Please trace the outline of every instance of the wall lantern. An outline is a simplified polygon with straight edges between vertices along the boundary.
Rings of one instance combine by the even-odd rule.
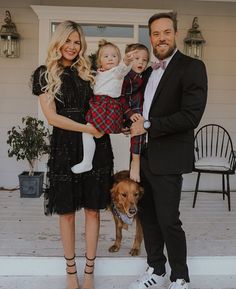
[[[11,58],[15,58],[19,57],[20,51],[20,47],[19,43],[20,39],[20,35],[17,32],[16,25],[12,22],[11,17],[11,15],[9,11],[5,11],[5,16],[6,16],[4,20],[5,24],[3,24],[0,30],[0,56],[3,57]]]
[[[198,18],[196,17],[194,17],[192,24],[192,29],[191,27],[188,31],[187,37],[184,40],[184,53],[194,58],[201,59],[202,59],[203,53],[203,46],[205,42],[200,30],[199,31]]]

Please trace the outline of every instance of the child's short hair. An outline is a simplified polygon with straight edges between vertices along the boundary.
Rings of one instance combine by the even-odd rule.
[[[143,44],[139,43],[131,43],[133,44],[129,44],[126,46],[125,53],[126,53],[136,50],[144,50],[147,52],[148,58],[148,62],[149,60],[149,51],[147,47]]]
[[[103,39],[99,41],[98,45],[98,49],[96,55],[96,62],[98,67],[101,67],[101,54],[104,47],[109,46],[114,47],[118,55],[118,59],[120,63],[121,59],[121,55],[120,50],[118,47],[118,46],[111,42],[109,42],[104,39]]]

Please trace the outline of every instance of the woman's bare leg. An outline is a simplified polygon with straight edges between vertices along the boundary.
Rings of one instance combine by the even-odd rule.
[[[94,268],[94,262],[96,255],[98,240],[100,224],[100,214],[98,210],[93,210],[85,209],[85,227],[86,249],[86,262],[84,278],[83,289],[94,289],[94,278],[93,274]]]
[[[67,289],[78,289],[79,287],[79,283],[76,271],[75,257],[75,214],[73,213],[69,214],[59,215],[60,233],[64,251],[64,255],[67,260],[66,259],[67,267],[66,265],[67,277]]]

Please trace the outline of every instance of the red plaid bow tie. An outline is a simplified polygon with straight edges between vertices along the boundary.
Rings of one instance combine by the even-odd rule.
[[[151,64],[153,70],[158,70],[156,69],[162,68],[164,71],[166,67],[166,61],[160,60],[162,61],[157,62],[153,62],[152,65]]]

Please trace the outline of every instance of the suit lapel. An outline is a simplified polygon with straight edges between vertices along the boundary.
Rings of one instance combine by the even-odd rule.
[[[150,66],[143,72],[142,76],[144,81],[143,84],[144,90],[146,87],[146,85],[151,74],[153,70],[151,66]]]
[[[151,110],[153,104],[159,96],[162,90],[164,85],[165,85],[168,80],[170,76],[176,68],[177,63],[178,65],[179,57],[180,59],[182,54],[178,51],[177,51],[170,61],[161,78],[155,93],[153,98],[150,110]]]

